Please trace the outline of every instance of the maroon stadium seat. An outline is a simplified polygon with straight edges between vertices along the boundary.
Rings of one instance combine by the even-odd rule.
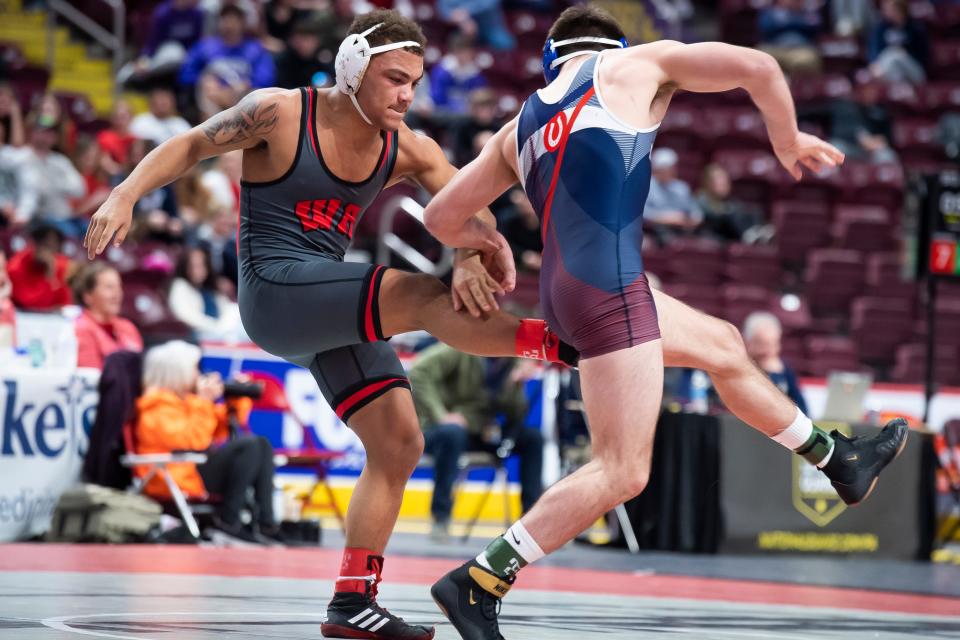
[[[856,343],[848,337],[836,336],[813,335],[805,338],[805,346],[807,369],[810,374],[819,377],[825,377],[833,371],[858,371],[862,368]]]
[[[670,281],[676,283],[714,285],[720,283],[724,276],[724,268],[726,260],[725,251],[721,244],[712,240],[700,238],[676,238],[666,248],[671,255],[670,264]]]
[[[772,221],[776,229],[776,241],[781,260],[788,264],[797,265],[802,264],[810,250],[827,245],[830,231],[829,220],[829,207],[822,203],[797,201],[778,201],[772,209]]]
[[[884,208],[872,205],[840,205],[835,210],[835,220],[832,230],[832,234],[837,246],[848,249],[853,249],[866,252],[885,251],[894,248],[896,240],[895,235],[898,231],[897,227],[891,224],[890,216]]]
[[[926,369],[926,343],[911,343],[898,346],[895,352],[895,362],[889,377],[895,382],[917,384],[921,384],[925,381]],[[951,385],[957,384],[960,379],[957,373],[956,362],[957,352],[956,348],[945,348],[941,345],[934,350],[935,372],[935,383]]]
[[[934,80],[960,80],[960,40],[955,39],[951,40],[942,40],[932,43],[931,51],[930,77]]]
[[[865,279],[865,264],[863,255],[857,251],[841,249],[814,249],[809,253],[806,270],[804,274],[805,290],[814,313],[842,313],[847,310],[851,298],[862,292]]]
[[[663,285],[663,291],[669,295],[705,313],[720,317],[723,308],[718,287],[710,285],[679,283],[671,283]]]
[[[947,112],[955,112],[960,111],[960,82],[936,82],[927,84],[923,88],[922,99],[924,107],[924,113],[929,117],[937,117]]]
[[[861,297],[855,299],[851,305],[851,332],[859,348],[861,358],[868,363],[888,364],[893,361],[896,347],[910,339],[913,332],[913,324],[914,306],[908,301],[885,298]]]
[[[742,327],[745,319],[750,314],[757,311],[768,311],[771,304],[771,293],[768,289],[756,286],[730,283],[725,285],[721,289],[722,302],[723,308],[722,317],[738,327]]]
[[[829,74],[850,75],[863,66],[863,58],[860,44],[855,37],[827,36],[822,38],[819,43],[819,49],[823,64],[823,72]]]
[[[938,135],[938,125],[937,120],[912,118],[914,119],[898,119],[894,126],[894,135],[895,145],[903,162],[910,164],[914,162],[946,160],[945,147]]]
[[[847,76],[840,74],[827,74],[820,76],[801,76],[791,79],[791,92],[797,103],[819,103],[824,101],[848,97],[852,94],[852,84]]]
[[[916,300],[917,286],[914,281],[903,279],[903,260],[900,254],[896,252],[885,252],[869,255],[867,259],[867,270],[866,274],[867,294],[874,297],[890,297],[908,300],[912,302]]]
[[[838,174],[842,188],[839,201],[860,205],[875,204],[887,208],[891,213],[898,214],[903,202],[904,177],[903,168],[898,164],[876,164],[847,162]]]
[[[723,149],[714,152],[713,161],[724,167],[730,175],[732,182],[732,193],[734,198],[758,205],[765,210],[769,204],[773,185],[779,178],[779,173],[783,171],[778,162],[771,152],[764,150]]]
[[[727,247],[726,277],[731,281],[746,284],[761,286],[768,289],[775,289],[782,283],[782,271],[780,263],[780,258],[777,248],[772,246],[750,245],[735,243]]]

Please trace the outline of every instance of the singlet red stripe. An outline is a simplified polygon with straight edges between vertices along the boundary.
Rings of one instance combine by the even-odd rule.
[[[341,420],[347,412],[358,403],[386,386],[404,379],[398,377],[377,382],[358,391],[351,395],[336,407],[335,412]]]
[[[315,98],[316,90],[313,88],[309,88],[309,101],[307,118],[308,124],[308,134],[315,156],[319,158],[319,154],[316,143],[315,122]]]
[[[591,86],[591,88],[585,93],[577,104],[573,112],[565,131],[563,132],[558,155],[553,172],[550,185],[547,196],[542,219],[542,238],[545,245],[546,243],[546,237],[554,195],[565,150],[569,136],[572,131],[575,122],[581,110],[595,93],[595,87]]]
[[[368,292],[368,297],[365,309],[365,329],[366,337],[369,342],[373,342],[378,340],[374,327],[373,316],[373,305],[376,286],[376,281],[381,271],[386,267],[377,264],[372,275]]]
[[[378,172],[384,167],[387,162],[391,152],[391,147],[392,133],[388,131],[386,134],[386,140],[384,152],[383,157],[377,169]]]

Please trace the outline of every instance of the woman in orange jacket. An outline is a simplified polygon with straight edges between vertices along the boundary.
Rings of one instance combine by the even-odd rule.
[[[182,463],[168,465],[168,471],[179,488],[190,498],[206,498],[210,493],[221,497],[215,518],[215,527],[229,536],[250,542],[272,542],[278,539],[278,529],[273,517],[272,503],[274,468],[272,447],[264,437],[246,437],[229,439],[228,408],[234,408],[240,421],[245,421],[253,403],[249,398],[231,399],[231,406],[216,401],[223,396],[223,383],[218,375],[200,375],[198,367],[201,355],[199,347],[181,341],[172,341],[149,350],[145,358],[143,372],[144,392],[137,402],[137,421],[135,431],[137,453],[165,453],[177,450],[206,451],[209,459],[204,464]],[[249,488],[253,488],[256,502],[255,529],[249,530],[242,525],[239,515]],[[154,477],[145,489],[148,494],[162,499],[170,496],[162,478]],[[148,469],[138,467],[136,474],[142,478]]]

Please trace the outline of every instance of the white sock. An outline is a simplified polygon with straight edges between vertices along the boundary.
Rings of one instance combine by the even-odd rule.
[[[520,521],[516,521],[504,535],[506,540],[518,553],[527,564],[531,563],[542,558],[545,554]]]
[[[779,433],[771,437],[772,440],[793,451],[805,445],[809,440],[813,433],[813,422],[798,408],[796,417],[792,423]]]
[[[815,465],[818,469],[823,469],[827,464],[830,460],[832,456],[836,446],[831,446],[830,450],[824,458],[820,462]]]

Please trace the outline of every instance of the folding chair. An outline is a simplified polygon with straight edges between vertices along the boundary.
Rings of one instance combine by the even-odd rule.
[[[466,479],[470,471],[477,469],[490,468],[494,469],[494,474],[487,484],[484,492],[472,516],[467,522],[462,539],[463,543],[468,541],[477,522],[492,493],[494,486],[499,484],[502,488],[504,504],[505,522],[505,529],[509,528],[513,522],[511,504],[509,492],[509,482],[506,464],[506,459],[487,452],[477,451],[468,451],[462,455],[458,461],[458,467],[459,471],[455,487],[460,487]],[[457,497],[455,492],[454,502]]]
[[[134,474],[133,483],[129,491],[133,493],[142,493],[153,478],[158,475],[163,479],[170,493],[177,510],[192,536],[196,539],[200,539],[200,530],[194,515],[194,508],[169,474],[167,466],[174,463],[188,463],[201,464],[207,462],[207,454],[191,451],[163,453],[137,454],[135,431],[136,416],[135,415],[123,425],[123,434],[126,453],[120,459],[122,465],[132,470],[139,466],[149,466],[146,475],[141,479]]]
[[[321,446],[312,429],[307,427],[293,410],[280,380],[271,374],[257,371],[243,372],[262,386],[261,398],[254,400],[253,408],[256,410],[277,412],[288,415],[302,430],[304,446],[299,449],[275,449],[275,465],[313,470],[316,480],[310,489],[300,513],[308,507],[321,508],[328,508],[333,511],[340,524],[341,528],[345,530],[345,522],[344,515],[337,503],[328,479],[329,466],[332,461],[343,457],[344,453],[327,450]],[[327,497],[327,502],[314,502],[313,497],[317,488],[322,486]]]
[[[948,481],[950,492],[953,498],[953,503],[950,515],[945,518],[942,529],[937,537],[941,546],[945,546],[952,541],[960,529],[960,419],[955,419],[947,422],[940,433],[936,434],[934,438],[934,448],[938,462]],[[954,521],[950,523],[952,517]]]

